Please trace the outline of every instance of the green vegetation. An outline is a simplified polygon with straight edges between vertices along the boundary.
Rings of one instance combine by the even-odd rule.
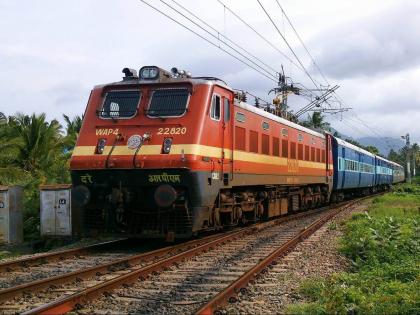
[[[420,314],[419,294],[420,290],[420,259],[420,191],[419,178],[416,178],[415,183],[411,185],[404,184],[399,186],[391,193],[374,199],[367,213],[356,214],[344,225],[344,235],[341,241],[340,251],[352,262],[352,268],[347,272],[333,275],[328,279],[314,279],[304,282],[300,289],[302,295],[309,299],[307,303],[292,305],[287,311],[292,314]]]
[[[8,117],[0,113],[0,185],[22,185],[24,189],[24,207],[23,211],[25,239],[35,239],[39,237],[38,227],[39,223],[39,184],[70,183],[69,164],[69,159],[80,129],[82,120],[79,116],[72,120],[63,115],[67,125],[65,132],[57,120],[47,121],[45,114],[31,115],[18,114]]]

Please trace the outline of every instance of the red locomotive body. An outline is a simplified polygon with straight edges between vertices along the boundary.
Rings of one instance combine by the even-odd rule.
[[[332,185],[332,158],[330,137],[305,128],[239,100],[236,93],[222,81],[215,78],[192,78],[183,72],[170,73],[156,67],[143,67],[138,78],[132,70],[124,69],[126,76],[121,82],[95,87],[91,94],[85,114],[82,128],[71,161],[72,178],[74,187],[73,197],[81,220],[79,233],[93,232],[123,234],[133,236],[160,237],[187,237],[202,230],[217,229],[247,221],[277,216],[328,202]]]

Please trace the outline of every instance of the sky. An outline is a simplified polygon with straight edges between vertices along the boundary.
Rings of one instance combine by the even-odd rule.
[[[49,119],[56,118],[62,121],[62,113],[71,116],[83,114],[91,89],[98,84],[119,81],[122,76],[121,70],[125,67],[138,69],[145,65],[156,65],[169,70],[174,66],[188,70],[195,76],[217,76],[234,88],[243,89],[268,100],[273,98],[266,93],[277,84],[153,10],[141,1],[81,0],[64,1],[50,0],[0,0],[0,111],[10,115],[19,112],[30,114],[46,112]],[[322,74],[311,60],[274,0],[260,0],[290,45],[313,79],[322,84],[339,85],[338,93],[344,106],[353,108],[341,114],[327,116],[333,127],[345,134],[354,137],[398,137],[410,133],[412,142],[420,142],[420,0],[358,0],[348,1],[326,0],[278,0],[316,62]],[[308,76],[296,66],[298,62],[256,0],[221,0],[226,8],[217,0],[176,0],[218,31],[213,37],[194,26],[168,7],[164,2],[181,10],[173,0],[146,0],[151,4],[170,14],[202,35],[212,39],[218,46],[226,48],[220,40],[224,35],[278,72],[283,67],[286,75],[310,88],[315,88]],[[226,7],[231,9],[270,41],[270,46],[232,15]],[[298,96],[290,96],[290,109],[296,111],[307,104],[307,100]],[[332,101],[331,106],[340,106]]]

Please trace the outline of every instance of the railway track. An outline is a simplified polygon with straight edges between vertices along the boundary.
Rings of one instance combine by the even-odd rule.
[[[260,272],[265,272],[275,259],[281,256],[301,240],[313,232],[328,219],[338,213],[342,208],[351,206],[355,201],[329,210],[323,209],[297,214],[239,229],[220,235],[214,235],[146,253],[119,258],[105,263],[56,276],[26,283],[0,291],[0,310],[11,313],[22,312],[26,314],[61,314],[75,309],[81,313],[129,312],[160,313],[165,311],[193,313],[198,309],[201,314],[211,314],[228,301],[233,301],[238,293]]]
[[[32,281],[47,279],[77,270],[82,267],[86,268],[101,264],[134,254],[133,250],[129,249],[125,249],[127,245],[125,239],[120,239],[82,247],[34,255],[16,260],[7,261],[0,264],[0,291],[19,286],[25,283]]]
[[[118,239],[116,240],[108,241],[90,245],[81,247],[58,251],[54,251],[40,254],[36,254],[25,258],[13,260],[8,261],[0,263],[0,272],[12,272],[17,269],[23,268],[27,268],[31,266],[38,266],[38,265],[56,261],[62,261],[69,258],[73,258],[90,252],[99,250],[108,246],[118,244],[116,243],[125,241],[125,239]]]

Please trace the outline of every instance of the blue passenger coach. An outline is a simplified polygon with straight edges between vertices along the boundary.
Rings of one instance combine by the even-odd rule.
[[[351,195],[362,192],[366,194],[370,193],[375,185],[375,155],[341,139],[333,137],[332,145],[333,151],[334,174],[333,179],[333,185],[332,200],[343,200],[345,195]]]
[[[393,168],[393,184],[399,183],[404,181],[405,180],[405,176],[404,167],[396,163],[391,161],[391,164]]]
[[[393,166],[391,162],[381,157],[377,156],[375,156],[376,160],[375,159],[376,179],[375,184],[376,186],[387,187],[392,185],[393,179]]]

